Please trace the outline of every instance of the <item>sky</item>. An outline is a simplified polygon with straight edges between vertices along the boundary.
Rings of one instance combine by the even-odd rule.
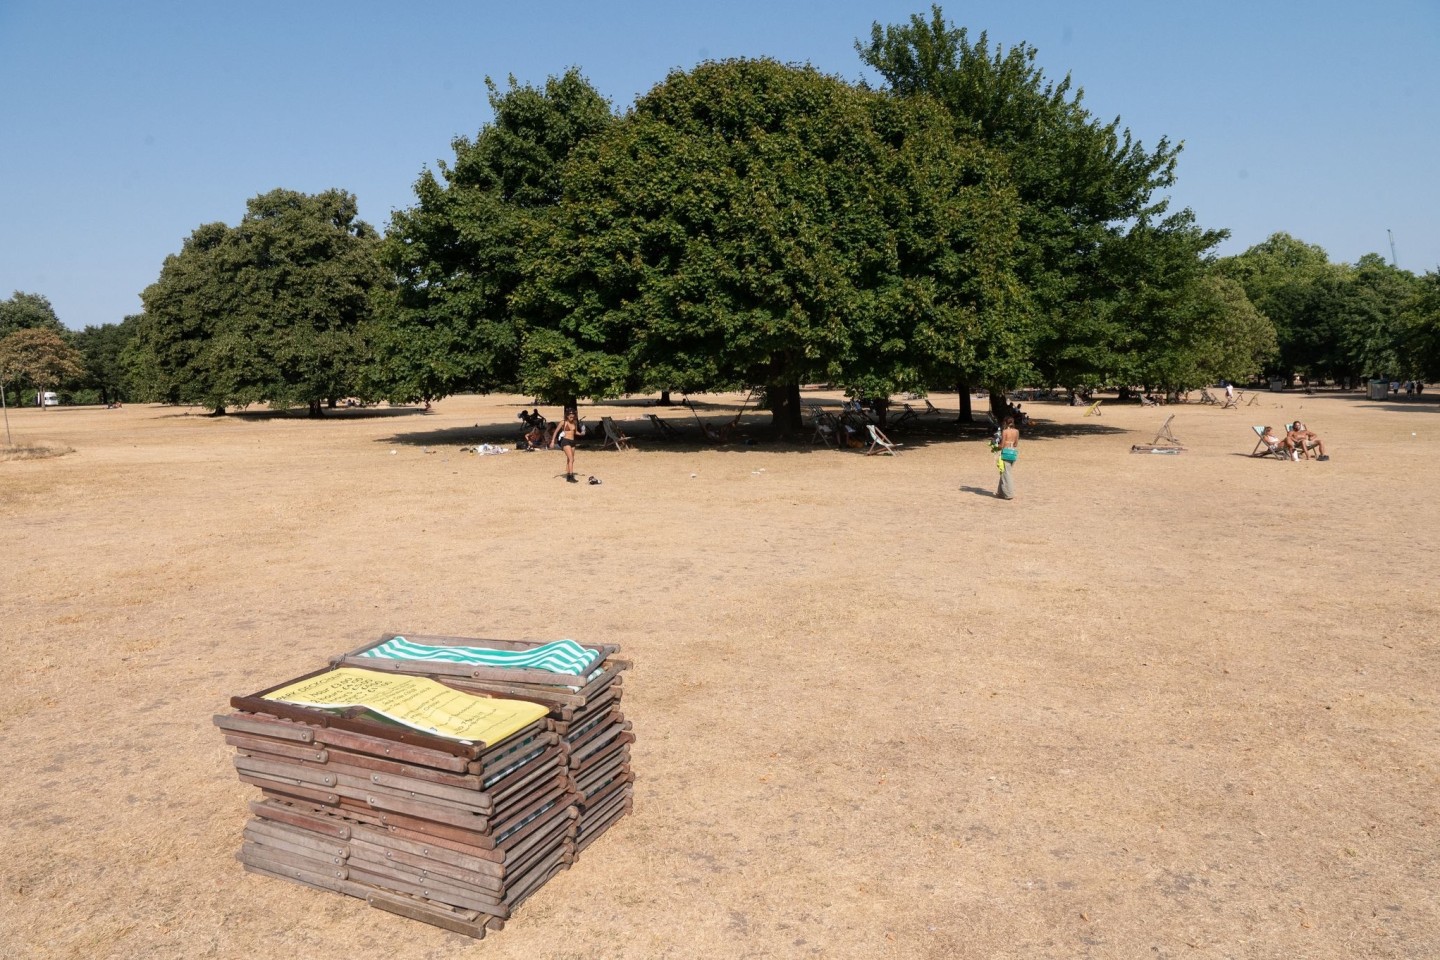
[[[15,290],[45,295],[70,329],[116,322],[141,310],[140,294],[196,226],[215,221],[237,224],[249,198],[279,187],[312,193],[338,186],[356,195],[362,217],[383,231],[393,211],[413,206],[415,178],[452,155],[452,138],[475,135],[491,118],[484,78],[538,85],[574,65],[621,111],[676,69],[711,60],[760,56],[812,66],[850,80],[879,80],[861,64],[853,44],[875,23],[901,23],[930,7],[914,0],[732,0],[728,3],[578,0],[420,5],[364,0],[255,0],[242,4],[203,0],[0,0],[0,300]],[[943,7],[947,19],[1004,46],[1028,42],[1049,79],[1071,76],[1097,119],[1119,119],[1147,148],[1163,137],[1184,143],[1170,204],[1193,209],[1201,226],[1231,231],[1217,253],[1235,255],[1280,230],[1324,248],[1335,263],[1377,252],[1418,273],[1440,269],[1440,0],[1315,1],[1304,5],[1268,0],[972,0]]]

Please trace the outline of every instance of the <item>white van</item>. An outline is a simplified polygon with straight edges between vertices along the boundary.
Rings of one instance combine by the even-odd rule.
[[[58,406],[59,402],[57,394],[52,391],[46,391],[42,392],[37,392],[36,401],[37,406]]]

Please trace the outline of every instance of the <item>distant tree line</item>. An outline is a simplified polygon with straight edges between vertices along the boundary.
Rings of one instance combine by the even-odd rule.
[[[536,86],[490,84],[493,120],[415,183],[415,205],[395,213],[385,236],[357,218],[355,197],[336,189],[312,196],[280,189],[252,199],[240,224],[198,226],[142,295],[143,312],[120,323],[67,335],[56,319],[49,330],[75,352],[74,367],[43,374],[79,395],[227,407],[261,403],[320,411],[344,396],[407,402],[472,391],[514,391],[556,402],[658,391],[759,390],[782,432],[799,426],[801,383],[828,382],[865,396],[943,388],[988,389],[994,404],[1015,385],[1138,385],[1170,391],[1269,374],[1353,381],[1368,375],[1440,377],[1440,275],[1413,276],[1369,255],[1354,266],[1332,265],[1322,250],[1280,234],[1234,258],[1213,255],[1226,232],[1199,227],[1192,212],[1167,209],[1180,146],[1164,139],[1148,150],[1119,124],[1095,119],[1069,80],[1047,81],[1028,44],[1002,49],[949,24],[937,6],[901,25],[875,25],[856,51],[883,81],[877,88],[766,59],[713,62],[672,74],[618,114],[576,69]],[[19,293],[0,308],[0,325],[44,329],[55,317],[42,298]],[[41,382],[15,365],[7,381]]]

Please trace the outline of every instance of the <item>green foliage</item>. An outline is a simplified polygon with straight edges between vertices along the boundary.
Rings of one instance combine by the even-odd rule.
[[[1276,328],[1279,350],[1270,370],[1286,378],[1295,372],[1318,373],[1320,367],[1331,365],[1324,357],[1326,340],[1314,323],[1320,280],[1337,271],[1322,248],[1301,241],[1283,232],[1274,234],[1265,241],[1248,249],[1241,255],[1222,259],[1218,264],[1219,271],[1240,283],[1255,306]]]
[[[83,357],[86,376],[77,388],[93,395],[98,402],[108,402],[131,399],[130,392],[127,388],[128,374],[123,356],[135,330],[135,317],[129,317],[124,323],[88,326],[74,336],[74,345]]]
[[[1366,376],[1410,377],[1422,374],[1423,328],[1415,326],[1414,317],[1425,284],[1409,272],[1396,269],[1374,253],[1365,256],[1355,265],[1332,264],[1323,250],[1280,232],[1241,254],[1221,261],[1217,268],[1243,286],[1252,302],[1276,327],[1279,350],[1273,369],[1283,377],[1295,373],[1355,382]]]
[[[672,73],[605,134],[579,145],[564,171],[564,194],[514,305],[528,331],[521,383],[536,394],[604,395],[669,388],[691,391],[762,386],[784,427],[799,413],[777,408],[799,383],[821,378],[880,393],[920,384],[937,357],[972,356],[978,347],[965,341],[983,311],[998,314],[1014,291],[1004,265],[1016,229],[1012,197],[994,160],[976,146],[957,143],[942,112],[879,97],[817,72],[764,60],[735,60]]]
[[[313,195],[277,189],[248,201],[246,217],[234,228],[218,223],[198,227],[178,254],[167,258],[159,279],[141,295],[146,311],[134,321],[134,336],[126,357],[143,396],[174,403],[196,403],[217,408],[265,401],[280,408],[307,402],[315,413],[323,400],[358,393],[367,347],[364,340],[378,291],[384,290],[389,279],[379,258],[379,235],[358,218],[354,196],[336,189]]]
[[[9,299],[0,301],[0,340],[20,329],[45,329],[64,336],[68,332],[57,316],[49,300],[44,295],[15,291]]]
[[[81,356],[64,335],[52,329],[39,327],[17,329],[0,340],[0,383],[7,384],[13,383],[37,391],[52,390],[65,380],[81,377],[85,372]]]
[[[1401,375],[1429,382],[1440,380],[1440,271],[1432,271],[1417,280],[1413,294],[1402,311],[1401,330],[1403,347]]]
[[[1052,84],[1035,63],[1037,50],[1025,44],[992,51],[984,32],[972,43],[966,28],[951,28],[937,5],[928,20],[917,14],[904,25],[873,26],[869,42],[856,44],[863,60],[883,76],[891,92],[905,98],[933,98],[949,111],[957,137],[975,137],[1003,156],[1021,204],[1016,269],[1033,309],[1032,320],[1017,323],[1002,341],[1009,352],[960,378],[1000,389],[1034,374],[1053,383],[1088,384],[1120,377],[1151,341],[1136,336],[1127,324],[1154,289],[1184,289],[1162,271],[1176,261],[1170,255],[1146,257],[1139,251],[1165,245],[1156,236],[1173,231],[1192,259],[1185,274],[1198,271],[1203,253],[1225,236],[1223,232],[1196,230],[1189,211],[1166,217],[1167,200],[1156,194],[1172,185],[1179,148],[1163,138],[1149,151],[1115,120],[1101,124],[1083,105],[1083,91],[1072,89],[1070,78]],[[1151,314],[1151,327],[1163,317]]]
[[[439,177],[427,169],[415,184],[417,206],[394,214],[383,257],[399,280],[398,296],[375,334],[376,361],[367,374],[375,389],[396,400],[438,396],[456,391],[513,388],[521,381],[521,346],[527,332],[511,311],[510,301],[521,281],[530,250],[548,233],[549,214],[561,195],[561,168],[576,145],[604,130],[613,120],[609,104],[573,69],[540,89],[511,82],[505,92],[490,84],[490,101],[496,118],[473,139],[456,138],[454,164],[441,164]]]

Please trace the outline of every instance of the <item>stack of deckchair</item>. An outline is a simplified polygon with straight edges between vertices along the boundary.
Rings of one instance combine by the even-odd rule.
[[[365,899],[375,907],[476,937],[500,928],[514,910],[630,808],[629,725],[618,711],[622,662],[613,659],[614,647],[584,648],[570,641],[548,644],[387,635],[381,641],[337,658],[331,667],[246,697],[231,698],[237,712],[214,718],[238,753],[233,761],[242,781],[261,788],[238,857],[247,870]],[[387,705],[348,708],[326,699],[322,708],[305,693],[317,684],[348,691],[346,684],[416,685],[423,701],[436,689],[441,696],[464,700],[484,716],[483,736],[462,740],[394,722]]]
[[[616,657],[620,648],[609,644],[585,648],[571,640],[545,643],[436,636],[387,634],[380,640],[334,659],[335,666],[360,666],[442,679],[452,687],[486,695],[512,697],[549,707],[549,728],[560,736],[568,756],[568,773],[579,814],[575,839],[577,855],[630,809],[634,778],[630,763],[631,725],[620,710],[624,672],[631,664]]]

